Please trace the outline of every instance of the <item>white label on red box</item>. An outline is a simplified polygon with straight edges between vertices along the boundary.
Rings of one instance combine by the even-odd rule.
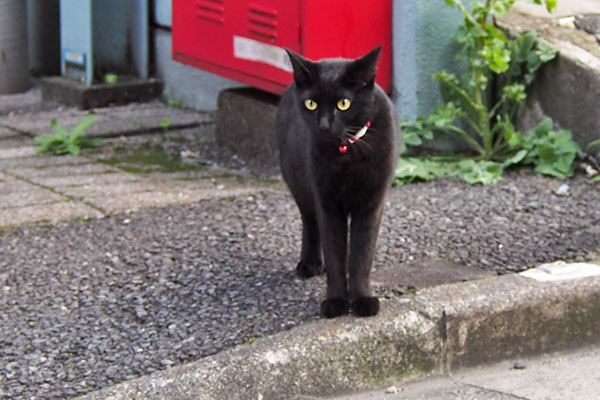
[[[286,71],[292,72],[292,66],[287,54],[283,48],[240,36],[233,36],[233,52],[235,58],[265,63]]]

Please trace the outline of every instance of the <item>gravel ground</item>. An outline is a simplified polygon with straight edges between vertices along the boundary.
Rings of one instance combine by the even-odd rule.
[[[323,277],[303,281],[293,274],[300,243],[300,222],[292,198],[277,185],[251,196],[201,202],[197,204],[145,210],[99,219],[35,225],[0,231],[0,398],[49,398],[70,397],[183,362],[190,361],[318,317],[318,307],[326,285]],[[492,187],[471,186],[452,178],[425,184],[414,184],[391,190],[379,241],[376,268],[401,268],[402,264],[436,257],[484,269],[497,274],[524,269],[540,262],[559,259],[584,260],[595,256],[594,252],[600,249],[600,186],[577,177],[566,182],[540,177],[525,170],[509,174],[504,181]],[[563,184],[568,184],[568,193],[558,194]]]

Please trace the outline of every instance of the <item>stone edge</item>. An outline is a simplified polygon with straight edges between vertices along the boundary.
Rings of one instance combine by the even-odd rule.
[[[364,319],[345,317],[332,320],[317,320],[271,336],[259,339],[248,345],[241,345],[206,358],[133,380],[86,395],[83,399],[276,399],[315,395],[321,396],[339,394],[381,387],[387,383],[430,374],[440,374],[468,366],[597,342],[600,329],[600,277],[543,284],[516,274],[424,289],[415,294],[383,301],[382,311],[377,317]]]

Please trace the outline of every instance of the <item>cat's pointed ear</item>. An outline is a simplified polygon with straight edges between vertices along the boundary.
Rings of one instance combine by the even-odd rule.
[[[289,49],[285,49],[290,59],[293,69],[294,80],[298,87],[306,87],[311,85],[315,78],[316,70],[316,64],[310,60],[300,55]]]
[[[350,63],[346,70],[345,77],[346,82],[354,86],[364,87],[373,85],[375,80],[378,57],[382,47],[380,45],[362,57],[357,59]]]

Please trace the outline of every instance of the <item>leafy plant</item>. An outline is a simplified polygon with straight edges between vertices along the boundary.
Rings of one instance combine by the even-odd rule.
[[[591,181],[596,182],[600,182],[600,174],[597,169],[593,171],[591,179]],[[592,147],[599,146],[600,144],[600,139],[598,139],[587,144],[586,149],[588,150],[592,148]],[[598,167],[598,161],[594,159],[596,167]]]
[[[110,84],[116,84],[118,81],[118,75],[111,73],[107,73],[109,74],[105,74],[104,79],[105,83]]]
[[[586,149],[589,149],[595,146],[600,145],[600,139],[593,141],[587,144]]]
[[[168,87],[166,87],[163,91],[163,95],[165,98],[169,107],[184,109],[186,108],[182,101],[180,99],[172,98],[170,95],[170,91]]]
[[[102,144],[102,139],[98,138],[90,138],[85,136],[85,130],[96,121],[93,115],[86,115],[73,129],[70,133],[66,130],[64,126],[54,119],[51,120],[51,126],[55,133],[53,136],[37,136],[34,140],[40,145],[37,151],[39,153],[48,152],[52,152],[56,155],[62,155],[66,154],[79,155],[82,147],[94,147]]]
[[[456,176],[461,178],[471,184],[493,184],[498,182],[501,178],[502,164],[481,160],[477,161],[473,159],[461,159],[457,157],[428,157],[426,158],[401,158],[396,170],[395,179],[395,184],[402,185],[412,182],[416,180],[429,181],[439,177],[448,176]]]
[[[538,42],[535,33],[529,32],[512,41],[507,38],[503,31],[489,23],[491,15],[502,15],[514,4],[515,0],[486,0],[485,4],[474,2],[470,12],[460,0],[445,0],[446,4],[460,10],[465,17],[454,39],[463,47],[456,58],[466,58],[467,66],[465,73],[459,77],[446,71],[439,72],[434,77],[439,83],[440,91],[443,99],[427,118],[419,117],[413,122],[403,121],[402,126],[407,146],[417,146],[434,137],[434,133],[451,134],[463,140],[474,154],[469,160],[459,156],[446,161],[456,163],[463,159],[458,168],[444,168],[435,174],[429,167],[427,175],[436,174],[455,174],[468,181],[487,184],[497,182],[500,178],[504,167],[519,163],[534,164],[538,172],[564,178],[572,174],[574,157],[579,147],[572,141],[569,131],[552,131],[552,120],[545,120],[529,135],[521,135],[514,126],[514,119],[519,106],[526,98],[526,88],[533,80],[538,69],[556,56],[556,49],[543,42]],[[550,11],[556,7],[556,0],[545,0],[546,8]],[[499,96],[490,100],[490,90],[494,82]],[[419,164],[412,159],[414,170],[422,172],[423,162]],[[405,170],[409,167],[405,162],[400,170]],[[542,4],[542,0],[531,0],[537,4]],[[442,165],[437,161],[426,165]]]
[[[165,130],[165,131],[169,129],[171,125],[171,121],[169,117],[165,117],[159,121],[158,126]]]

